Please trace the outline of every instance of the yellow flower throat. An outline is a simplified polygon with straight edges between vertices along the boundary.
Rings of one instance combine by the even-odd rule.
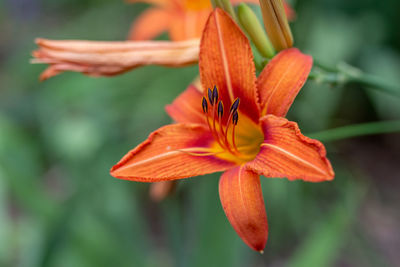
[[[202,106],[210,131],[214,137],[214,141],[211,147],[211,153],[217,157],[222,159],[240,164],[247,162],[255,158],[258,153],[264,138],[260,126],[256,124],[244,114],[239,111],[240,99],[236,98],[230,107],[229,114],[224,117],[224,106],[218,95],[218,90],[215,86],[213,90],[208,89],[208,102],[205,96],[202,100]]]

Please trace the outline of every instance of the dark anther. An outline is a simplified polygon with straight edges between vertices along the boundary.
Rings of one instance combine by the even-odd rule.
[[[213,93],[211,89],[209,87],[208,89],[208,98],[211,106],[213,106],[213,102],[214,104],[213,99]]]
[[[206,113],[208,112],[208,106],[206,98],[203,96],[202,100],[202,104],[203,112]]]
[[[233,114],[232,119],[232,123],[235,125],[237,125],[238,121],[238,113],[236,110]]]
[[[214,86],[212,93],[213,93],[212,98],[213,96],[213,102],[216,103],[217,103],[218,99],[218,90],[216,86]]]
[[[219,101],[218,106],[218,117],[222,118],[223,114],[223,108],[224,110],[223,105],[222,101]]]
[[[236,99],[231,106],[230,111],[231,113],[237,111],[238,108],[240,103],[240,98],[236,98]]]

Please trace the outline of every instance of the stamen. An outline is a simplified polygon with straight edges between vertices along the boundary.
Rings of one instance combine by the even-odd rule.
[[[211,106],[213,106],[213,102],[214,104],[213,99],[213,93],[211,89],[209,87],[208,89],[208,98]]]
[[[230,145],[227,139],[227,132],[224,132],[224,130],[223,125],[221,120],[222,120],[224,110],[222,101],[219,101],[218,106],[218,122],[220,127],[219,128],[218,138],[220,138],[225,145],[224,147],[230,152],[233,153],[233,152],[230,147]]]
[[[224,106],[222,100],[219,101],[219,94],[218,89],[215,85],[212,90],[208,87],[207,95],[202,97],[202,109],[206,116],[206,120],[211,133],[216,141],[223,150],[227,150],[233,154],[240,154],[236,145],[235,136],[235,128],[238,122],[238,110],[240,102],[240,98],[236,98],[232,104],[230,110],[226,125],[224,125],[222,120],[224,113]],[[222,152],[215,153],[211,152],[195,151],[189,151],[185,150],[184,152],[196,156],[214,155]],[[232,126],[233,126],[231,138],[232,141],[230,143],[228,136],[229,128],[231,125],[231,119],[232,121]],[[208,109],[208,104],[210,104],[212,108],[211,113],[212,115],[209,114]],[[213,119],[211,124],[210,117]]]
[[[206,113],[206,120],[211,133],[212,133],[213,136],[215,140],[219,143],[221,147],[224,147],[221,143],[219,139],[219,135],[218,134],[215,130],[215,129],[211,127],[210,119],[209,118],[208,113]],[[214,106],[213,108],[213,114],[214,112]]]
[[[233,114],[232,119],[232,123],[235,125],[237,125],[238,121],[238,113],[236,110]]]
[[[232,105],[231,104],[230,112],[232,113],[236,111],[237,111],[238,108],[240,103],[240,98],[236,98]]]
[[[217,141],[221,146],[222,148],[222,145],[219,140],[219,136],[217,134],[211,126],[208,114],[206,114],[206,118],[208,126],[215,140],[217,140]]]
[[[223,106],[223,105],[222,101],[219,101],[218,106],[218,117],[221,118],[222,118],[224,109]]]
[[[212,116],[213,122],[213,130],[216,131],[215,116],[215,106],[213,106],[212,114],[213,112]]]
[[[208,113],[208,104],[206,99],[203,95],[202,104],[202,108],[204,113]]]
[[[213,119],[214,123],[213,124],[214,128],[212,127],[209,119],[208,110],[208,104],[206,99],[203,95],[202,102],[202,109],[206,116],[206,120],[209,128],[215,140],[217,140],[219,144],[223,147],[219,140],[219,136],[215,129],[215,109],[213,105],[212,106]],[[212,102],[212,93],[210,89],[208,89],[208,96],[211,100]]]
[[[216,104],[217,102],[219,97],[218,90],[216,86],[214,86],[212,93],[214,94],[212,95],[214,103]]]
[[[236,152],[239,152],[236,145],[235,140],[235,128],[238,122],[238,113],[239,112],[235,111],[232,116],[233,129],[232,130],[232,143],[234,148]]]
[[[226,133],[230,125],[229,123],[232,118],[232,116],[238,109],[240,102],[240,98],[236,98],[234,102],[231,106],[230,109],[230,113],[227,121],[228,123],[228,125],[226,131]]]
[[[219,134],[216,128],[216,112],[215,105],[213,105],[212,112],[212,119],[213,121],[212,128],[210,128],[214,136],[214,137],[218,143],[221,147],[226,148],[222,142],[221,142]],[[219,124],[221,125],[220,122]],[[215,103],[216,105],[216,102]]]

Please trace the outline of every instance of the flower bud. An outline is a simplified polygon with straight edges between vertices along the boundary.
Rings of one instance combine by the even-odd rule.
[[[271,58],[274,56],[275,52],[273,47],[265,32],[260,23],[256,15],[248,5],[241,3],[238,7],[238,15],[239,21],[242,26],[247,33],[253,43],[262,56],[266,58]]]
[[[293,43],[293,39],[292,35],[285,12],[282,0],[260,0],[260,5],[262,12],[265,27],[269,37],[274,47],[278,51],[292,47]]]

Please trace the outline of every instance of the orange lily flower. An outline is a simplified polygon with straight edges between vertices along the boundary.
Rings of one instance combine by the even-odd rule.
[[[260,185],[259,175],[270,177],[286,177],[290,180],[301,179],[305,181],[316,182],[333,180],[334,174],[322,143],[302,135],[297,124],[284,118],[291,104],[308,77],[312,64],[312,58],[293,48],[282,51],[272,59],[257,79],[251,50],[248,40],[231,18],[222,10],[216,9],[211,15],[207,23],[201,40],[199,65],[201,81],[204,89],[204,93],[192,85],[165,109],[177,123],[162,127],[151,134],[148,139],[127,153],[110,171],[111,175],[117,178],[142,182],[155,182],[179,179],[223,171],[219,184],[219,194],[226,215],[235,230],[247,245],[257,251],[263,251],[267,240],[268,226],[264,203]]]
[[[199,39],[195,39],[179,42],[157,41],[146,41],[136,42],[128,41],[116,42],[94,41],[68,40],[57,40],[37,39],[36,43],[40,48],[33,52],[33,63],[45,63],[51,65],[40,75],[40,80],[45,80],[62,72],[67,71],[81,72],[91,76],[110,76],[119,74],[141,66],[154,64],[173,67],[190,65],[197,62],[199,53]]]
[[[209,15],[212,11],[210,0],[127,0],[132,3],[143,2],[155,5],[142,13],[139,17],[132,25],[128,39],[135,40],[147,40],[152,39],[163,32],[168,31],[171,40],[178,41],[196,38],[200,38],[206,22]],[[295,13],[287,3],[284,3],[286,13],[289,19],[294,18]],[[259,4],[259,0],[231,0],[232,4],[236,4],[243,2]]]
[[[193,38],[200,38],[207,19],[212,11],[212,7],[209,0],[129,0],[129,2],[146,2],[155,6],[142,13],[139,17],[132,25],[128,39],[135,40],[147,40],[152,39],[164,31],[168,31],[170,35],[170,40],[177,41]],[[153,183],[150,188],[150,195],[153,200],[158,202],[167,197],[172,190],[171,189],[176,187],[176,181],[168,181],[170,182]],[[295,11],[284,1],[285,13],[290,20],[295,17]],[[238,0],[231,0],[232,4],[238,4],[241,2],[246,2],[254,4],[259,4],[259,0],[248,0],[244,1]]]

